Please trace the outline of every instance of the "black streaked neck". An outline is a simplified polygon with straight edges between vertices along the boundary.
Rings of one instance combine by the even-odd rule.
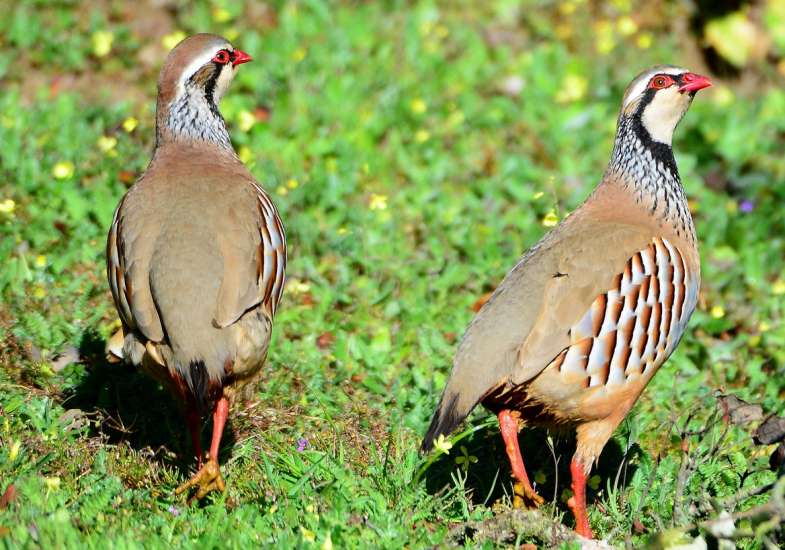
[[[659,218],[664,222],[672,224],[678,233],[694,240],[696,235],[671,145],[653,140],[643,125],[639,116],[629,116],[622,114],[619,120],[612,156],[606,172],[606,178],[619,182],[634,195],[636,202],[648,206],[652,214]]]
[[[222,148],[234,152],[225,122],[213,98],[213,87],[208,86],[203,89],[191,82],[185,84],[185,91],[168,106],[165,115],[158,120],[157,137],[157,144],[167,141],[185,140],[190,141],[201,141],[214,144]]]

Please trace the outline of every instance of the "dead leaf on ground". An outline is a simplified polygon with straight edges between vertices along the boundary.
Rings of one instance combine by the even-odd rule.
[[[10,484],[7,488],[0,499],[0,510],[4,509],[10,504],[16,500],[17,496],[17,491],[14,484]]]
[[[483,306],[490,298],[493,293],[492,291],[484,294],[479,298],[475,301],[471,308],[475,313],[479,311]]]
[[[729,421],[736,425],[745,425],[755,421],[760,420],[763,416],[763,410],[761,406],[757,404],[751,404],[732,395],[720,395],[716,397],[723,412],[723,421],[727,422]]]
[[[329,332],[324,332],[317,337],[316,341],[316,345],[318,349],[323,350],[330,348],[334,342],[335,338],[333,334]]]
[[[755,431],[753,435],[753,438],[756,444],[767,445],[779,442],[785,439],[785,418],[773,415],[767,418]]]

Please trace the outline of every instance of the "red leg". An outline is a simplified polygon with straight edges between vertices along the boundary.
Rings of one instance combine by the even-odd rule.
[[[226,397],[221,397],[216,403],[213,415],[213,429],[210,450],[210,454],[209,458],[217,462],[219,449],[222,436],[229,411],[229,404]]]
[[[505,443],[505,449],[510,462],[513,476],[517,481],[515,488],[515,496],[513,500],[513,504],[516,508],[520,507],[524,504],[524,500],[530,501],[533,505],[538,506],[544,502],[542,498],[534,490],[530,482],[526,472],[518,441],[518,417],[513,415],[510,410],[502,410],[498,415],[499,422],[502,436]]]
[[[591,539],[594,537],[589,524],[586,503],[586,489],[587,475],[583,464],[574,457],[570,464],[570,469],[572,480],[572,487],[573,495],[568,501],[568,505],[574,516],[576,525],[575,529],[577,533],[584,537]]]
[[[197,459],[197,469],[202,468],[203,458],[203,454],[201,444],[201,418],[198,412],[194,409],[190,409],[186,416],[186,420],[189,430],[191,438],[193,452]]]

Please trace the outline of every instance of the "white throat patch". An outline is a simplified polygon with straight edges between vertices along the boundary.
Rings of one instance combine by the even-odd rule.
[[[668,88],[657,91],[650,103],[644,107],[641,119],[644,127],[648,132],[653,140],[671,146],[674,130],[685,113],[691,102],[691,95],[679,92],[675,85]]]

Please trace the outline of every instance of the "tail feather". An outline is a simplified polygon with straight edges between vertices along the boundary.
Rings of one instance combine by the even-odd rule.
[[[203,360],[192,360],[189,364],[188,368],[184,377],[194,399],[195,404],[198,411],[203,414],[207,410],[210,399],[210,383],[208,371]]]
[[[459,394],[454,394],[448,395],[446,390],[433,416],[429,427],[421,445],[421,452],[425,453],[430,451],[434,445],[434,441],[441,435],[448,435],[459,426],[472,410],[473,406],[468,408],[464,407],[462,411],[459,405]]]

